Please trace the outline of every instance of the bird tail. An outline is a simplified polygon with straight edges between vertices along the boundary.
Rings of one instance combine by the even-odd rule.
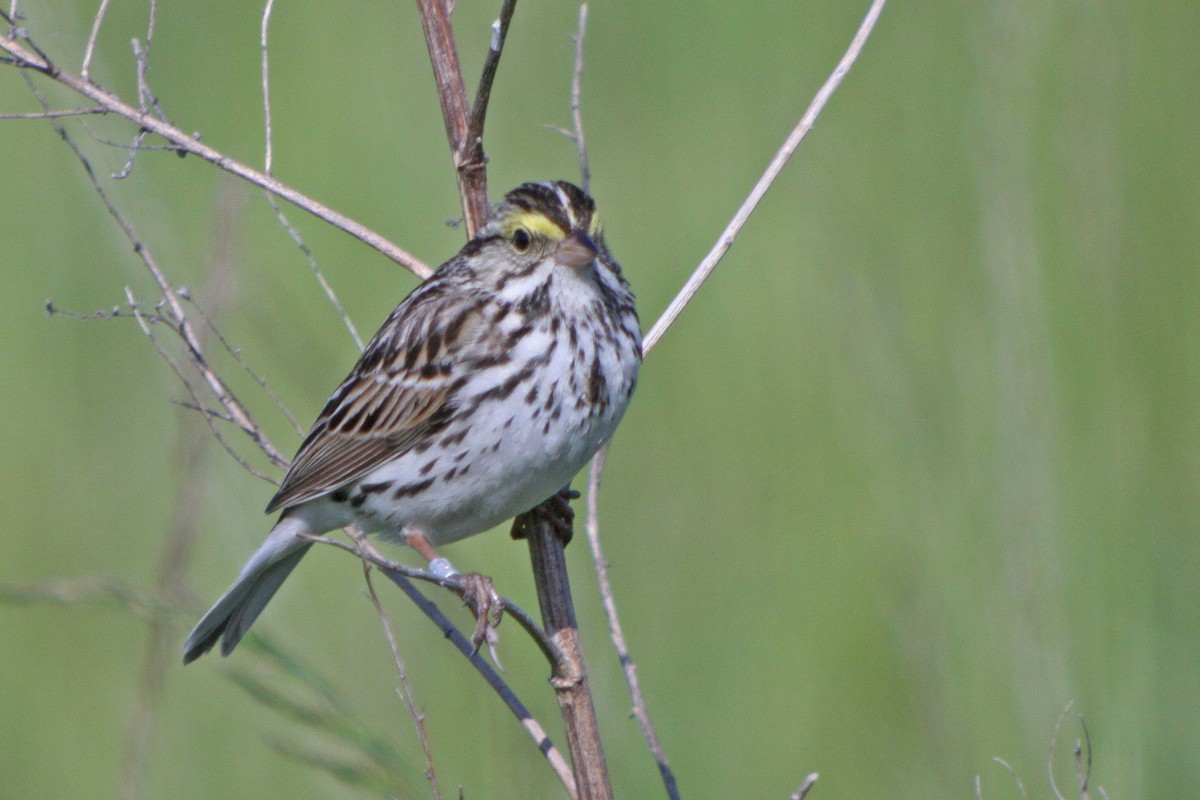
[[[183,646],[183,661],[187,664],[208,652],[222,638],[221,653],[225,657],[233,650],[279,588],[313,544],[297,535],[308,531],[307,527],[297,516],[286,516],[280,520],[245,566],[238,578],[196,625]]]

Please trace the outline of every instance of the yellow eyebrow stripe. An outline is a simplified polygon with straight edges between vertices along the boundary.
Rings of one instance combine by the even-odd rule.
[[[553,241],[563,241],[566,235],[560,227],[543,214],[537,212],[525,211],[513,215],[506,220],[502,227],[502,232],[506,238],[511,237],[517,228],[524,228],[532,234],[539,235]]]

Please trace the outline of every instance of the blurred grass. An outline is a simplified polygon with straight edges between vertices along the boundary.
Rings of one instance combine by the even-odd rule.
[[[1200,17],[1193,3],[1038,3],[892,4],[861,60],[723,265],[646,364],[636,401],[611,451],[602,499],[606,546],[629,637],[662,739],[687,797],[785,797],[810,770],[823,775],[811,797],[966,797],[982,773],[986,797],[1015,796],[1000,755],[1040,798],[1050,731],[1068,699],[1086,716],[1097,754],[1094,779],[1115,798],[1188,796],[1200,780],[1200,578],[1200,313],[1200,153],[1197,149]],[[83,312],[109,307],[149,284],[85,184],[79,167],[43,122],[0,122],[4,310],[0,318],[0,501],[8,533],[0,544],[0,582],[27,585],[53,576],[110,576],[135,589],[151,586],[179,480],[203,480],[207,501],[192,576],[197,608],[220,592],[267,528],[260,510],[271,490],[217,456],[201,475],[179,475],[172,464],[181,392],[132,324],[46,320],[43,300]],[[583,98],[596,195],[648,326],[704,253],[840,53],[866,5],[814,4],[619,3],[592,5]],[[437,264],[458,248],[462,233],[442,224],[459,213],[421,34],[412,7],[364,3],[338,15],[312,2],[277,7],[272,48],[277,174]],[[0,606],[0,796],[109,797],[116,791],[144,641],[144,623],[111,606]],[[295,741],[296,726],[251,701],[210,663],[172,670],[144,796],[345,796],[345,786],[273,753],[270,740]],[[247,194],[234,242],[236,301],[221,326],[305,424],[352,360],[353,346],[258,194]],[[335,684],[351,715],[410,759],[420,753],[395,688],[394,668],[353,560],[317,552],[289,583],[261,624]],[[149,79],[173,120],[234,157],[261,159],[256,6],[223,3],[161,8]],[[394,596],[391,604],[444,787],[463,785],[468,797],[559,796],[522,733],[435,634]],[[576,6],[528,1],[519,5],[488,122],[493,195],[524,180],[576,175],[571,143],[542,126],[566,122]],[[178,282],[202,286],[220,228],[222,177],[196,160],[143,152],[131,177],[112,191]],[[631,720],[581,548],[571,548],[573,575],[615,781],[621,796],[656,796],[658,778]],[[371,331],[415,281],[373,253],[292,214],[361,329]],[[524,549],[498,531],[452,548],[454,562],[490,573],[517,602],[534,607]],[[35,41],[68,66],[77,65],[95,4],[23,3]],[[144,36],[145,8],[112,7],[92,74],[128,97],[135,87],[128,39]],[[500,651],[517,689],[558,737],[543,665],[514,629]],[[494,7],[460,1],[455,15],[468,76],[478,72]],[[102,175],[119,170],[127,157],[71,125]],[[0,110],[35,109],[17,74],[0,70]],[[297,440],[263,402],[263,421],[285,450]],[[88,130],[124,142],[129,129],[111,120],[88,119]]]

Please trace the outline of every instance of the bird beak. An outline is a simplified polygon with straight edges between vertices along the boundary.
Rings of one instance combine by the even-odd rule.
[[[591,264],[597,256],[598,250],[595,243],[588,234],[580,230],[574,230],[559,246],[555,259],[558,264],[579,269]]]

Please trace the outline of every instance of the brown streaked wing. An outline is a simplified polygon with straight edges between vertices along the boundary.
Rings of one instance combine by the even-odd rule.
[[[265,512],[292,507],[325,494],[359,478],[437,434],[454,415],[451,392],[460,377],[464,346],[476,357],[478,348],[488,349],[485,337],[477,336],[485,318],[478,303],[457,303],[451,306],[442,292],[419,290],[395,311],[360,357],[356,367],[331,398],[297,454],[277,494],[272,499]]]

